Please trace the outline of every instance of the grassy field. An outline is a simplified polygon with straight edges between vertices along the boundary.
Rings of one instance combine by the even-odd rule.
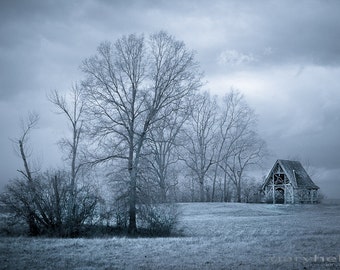
[[[340,269],[340,205],[332,204],[308,205],[227,204],[221,203],[194,203],[192,204],[179,204],[182,214],[179,226],[185,236],[174,238],[155,238],[151,239],[143,238],[132,239],[123,237],[99,239],[58,239],[36,238],[0,238],[0,269],[7,269]]]

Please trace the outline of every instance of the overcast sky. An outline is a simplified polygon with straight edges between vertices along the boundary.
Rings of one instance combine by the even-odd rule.
[[[164,30],[185,42],[188,48],[195,50],[207,83],[205,88],[215,94],[222,95],[232,87],[241,91],[252,108],[256,111],[259,121],[258,131],[267,142],[271,154],[265,167],[268,172],[276,159],[298,158],[304,162],[308,162],[313,173],[312,178],[328,198],[340,198],[340,1],[294,1],[230,1],[226,0],[188,1],[179,0],[155,1],[98,1],[93,0],[75,1],[29,1],[1,0],[0,6],[0,191],[8,180],[16,176],[21,164],[13,149],[10,139],[19,136],[19,119],[34,109],[41,117],[39,128],[30,135],[34,146],[33,156],[45,167],[60,165],[60,154],[56,143],[58,139],[68,133],[61,116],[55,115],[45,96],[48,92],[55,89],[62,91],[70,89],[73,83],[82,79],[79,67],[83,59],[94,54],[99,43],[106,40],[114,41],[123,35],[134,33],[147,35],[160,30]]]

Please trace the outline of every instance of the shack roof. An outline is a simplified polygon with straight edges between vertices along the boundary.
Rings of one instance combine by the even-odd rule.
[[[315,189],[319,189],[319,187],[313,182],[308,174],[299,161],[284,160],[280,159],[275,162],[275,163],[264,183],[263,187],[269,183],[269,179],[273,171],[277,164],[279,164],[287,176],[290,181],[292,182],[295,187],[300,188]]]

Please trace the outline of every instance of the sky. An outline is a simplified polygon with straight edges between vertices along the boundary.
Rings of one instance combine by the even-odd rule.
[[[60,165],[61,156],[57,143],[60,138],[69,134],[63,117],[57,114],[46,97],[51,90],[66,92],[84,77],[79,67],[84,59],[95,54],[97,46],[104,41],[114,41],[122,36],[134,33],[147,35],[163,30],[185,42],[186,46],[194,51],[204,73],[205,89],[214,94],[222,96],[232,88],[239,90],[258,116],[258,132],[267,143],[270,154],[263,168],[268,173],[276,159],[298,159],[307,164],[314,181],[328,198],[340,198],[340,1],[322,0],[284,0],[262,1],[214,0],[131,1],[87,0],[80,1],[24,0],[0,0],[0,192],[8,180],[18,175],[17,170],[21,168],[20,159],[14,150],[12,140],[20,135],[20,120],[32,110],[40,114],[39,128],[31,132],[32,159],[43,168]]]

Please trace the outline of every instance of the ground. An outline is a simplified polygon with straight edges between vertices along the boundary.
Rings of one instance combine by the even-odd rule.
[[[58,239],[36,238],[0,238],[0,269],[340,269],[340,204],[297,205],[238,204],[226,203],[190,203],[178,205],[182,213],[179,228],[183,231],[184,237],[162,238],[140,238],[134,239],[122,237],[116,237],[101,239]]]

